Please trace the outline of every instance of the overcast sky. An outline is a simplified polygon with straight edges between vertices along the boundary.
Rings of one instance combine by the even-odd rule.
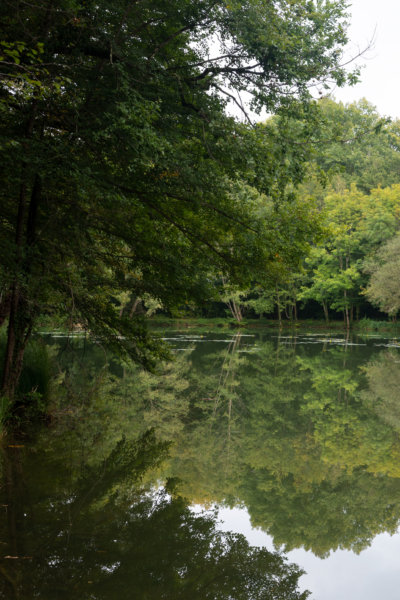
[[[352,88],[339,89],[335,91],[335,99],[350,102],[364,97],[376,106],[381,116],[390,116],[394,118],[400,118],[400,36],[399,32],[400,14],[400,0],[349,0],[351,16],[351,24],[349,32],[351,41],[348,52],[356,55],[359,48],[366,47],[375,33],[374,47],[359,61],[366,66],[361,71],[361,83]]]

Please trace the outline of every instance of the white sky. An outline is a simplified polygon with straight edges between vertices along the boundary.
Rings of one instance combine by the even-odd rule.
[[[375,35],[374,47],[359,61],[366,66],[361,71],[361,83],[352,88],[337,89],[334,94],[335,98],[344,102],[351,102],[365,97],[368,101],[375,105],[382,116],[400,117],[400,0],[349,0],[349,10],[352,14],[349,36],[351,41],[348,51],[354,56],[358,50],[367,46],[371,38]]]

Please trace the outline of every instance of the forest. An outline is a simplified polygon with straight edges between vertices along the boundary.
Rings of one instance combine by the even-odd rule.
[[[400,122],[381,115],[367,98],[348,104],[335,100],[335,90],[358,83],[361,73],[348,49],[349,8],[347,0],[3,0],[0,4],[0,510],[0,596],[12,600],[89,598],[96,600],[164,598],[168,600],[305,600],[311,593],[303,589],[304,565],[285,554],[299,547],[321,559],[341,550],[361,553],[382,533],[396,534],[400,521],[400,413],[398,405],[400,339],[392,338],[400,306]],[[269,539],[254,545],[247,531],[232,531],[221,524],[219,509],[245,511],[251,528]],[[390,331],[369,333],[381,323]]]
[[[296,190],[298,202],[316,211],[315,218],[322,230],[319,240],[310,245],[305,256],[294,268],[282,262],[266,286],[250,286],[247,290],[225,287],[225,300],[235,318],[241,319],[243,311],[259,316],[270,313],[277,318],[296,319],[299,312],[307,317],[322,314],[328,324],[330,319],[343,319],[346,328],[361,318],[395,319],[400,309],[400,289],[398,285],[397,250],[400,246],[399,229],[399,143],[400,123],[383,118],[366,99],[347,105],[328,99],[321,99],[318,105],[323,136],[314,147],[307,163],[305,176]]]
[[[227,316],[239,324],[244,318],[271,316],[280,320],[304,317],[343,319],[345,328],[366,315],[395,319],[400,306],[397,284],[399,192],[399,124],[380,116],[366,100],[347,106],[328,98],[331,87],[355,83],[360,73],[345,62],[347,16],[345,2],[274,1],[222,2],[216,0],[160,2],[118,0],[112,4],[61,0],[33,4],[8,0],[1,6],[0,87],[2,186],[0,216],[0,323],[3,333],[2,396],[13,400],[21,373],[25,349],[31,337],[43,323],[62,323],[67,330],[85,330],[117,352],[151,369],[169,353],[148,330],[147,319],[157,313],[166,316]]]
[[[300,261],[322,231],[316,204],[300,198],[294,191],[304,175],[320,119],[309,86],[340,85],[357,80],[357,74],[341,65],[346,36],[345,2],[314,3],[304,0],[224,4],[218,0],[160,2],[119,0],[113,3],[60,0],[32,4],[15,0],[6,0],[1,6],[1,157],[3,184],[1,191],[1,323],[7,328],[2,380],[2,396],[13,399],[21,371],[25,348],[41,316],[63,316],[69,327],[82,327],[114,349],[149,367],[166,354],[164,348],[148,334],[143,314],[136,310],[139,299],[146,298],[170,311],[187,303],[203,304],[226,291],[247,289],[257,283],[264,290]],[[277,117],[259,125],[252,123],[246,107],[240,120],[226,112],[228,101],[242,108],[242,93],[249,95],[248,105],[255,114],[265,110]]]

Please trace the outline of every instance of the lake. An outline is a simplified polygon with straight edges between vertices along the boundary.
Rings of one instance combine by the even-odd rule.
[[[387,337],[257,330],[237,333],[233,330],[203,332],[167,330],[160,335],[170,344],[174,359],[152,374],[112,358],[100,344],[89,343],[82,336],[43,335],[53,376],[50,387],[51,419],[37,428],[3,440],[0,497],[0,598],[54,600],[187,599],[304,599],[308,589],[313,600],[398,598],[400,537],[397,532],[400,518],[400,340]]]

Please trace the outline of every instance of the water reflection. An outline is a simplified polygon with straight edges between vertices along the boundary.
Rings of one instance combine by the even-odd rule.
[[[1,526],[0,593],[3,598],[26,600],[37,597],[46,600],[74,598],[102,600],[121,599],[243,599],[261,598],[305,600],[307,593],[297,591],[297,581],[302,572],[296,565],[291,565],[278,553],[250,546],[242,535],[218,531],[216,524],[216,513],[212,511],[192,512],[188,502],[176,493],[174,484],[170,479],[164,488],[142,484],[144,477],[166,457],[167,444],[157,442],[154,432],[150,431],[134,441],[120,440],[104,460],[92,455],[87,463],[79,460],[79,449],[64,438],[53,440],[53,446],[48,448],[49,439],[46,435],[34,446],[10,442],[4,446],[3,463],[2,507],[5,517]],[[66,456],[66,441],[70,451]]]
[[[392,355],[360,340],[312,339],[312,345],[306,344],[307,338],[289,338],[283,344],[277,339],[250,339],[237,334],[222,348],[204,339],[201,345],[194,343],[186,356],[179,354],[162,379],[138,374],[135,383],[141,394],[143,420],[155,426],[161,435],[172,428],[174,432],[174,444],[165,474],[180,478],[182,493],[194,502],[220,502],[231,506],[245,504],[250,514],[252,523],[272,535],[276,544],[287,550],[303,546],[321,557],[338,548],[352,549],[357,552],[366,547],[379,532],[396,530],[400,514],[400,449],[398,433],[382,412],[388,401],[377,401],[377,385],[387,385],[400,376],[400,369]],[[395,406],[394,382],[387,393]]]
[[[44,599],[66,598],[75,585],[78,598],[258,598],[263,584],[272,598],[296,598],[297,569],[290,578],[279,557],[251,549],[244,539],[217,531],[213,513],[199,515],[190,511],[189,504],[246,506],[253,525],[262,528],[284,551],[302,547],[323,558],[338,547],[358,552],[367,547],[379,532],[396,532],[400,516],[400,408],[397,398],[400,381],[400,356],[395,341],[313,336],[222,335],[168,336],[177,350],[174,362],[162,366],[156,376],[109,359],[100,347],[54,347],[55,365],[53,422],[29,449],[10,447],[5,448],[3,500],[6,522],[0,539],[9,541],[3,556],[20,556],[0,562],[4,590],[18,590],[17,598],[33,598],[29,585]],[[280,588],[291,580],[294,588],[280,596]],[[165,481],[174,481],[173,493],[165,492]],[[148,459],[138,459],[144,443]],[[272,579],[277,596],[271,595]]]

